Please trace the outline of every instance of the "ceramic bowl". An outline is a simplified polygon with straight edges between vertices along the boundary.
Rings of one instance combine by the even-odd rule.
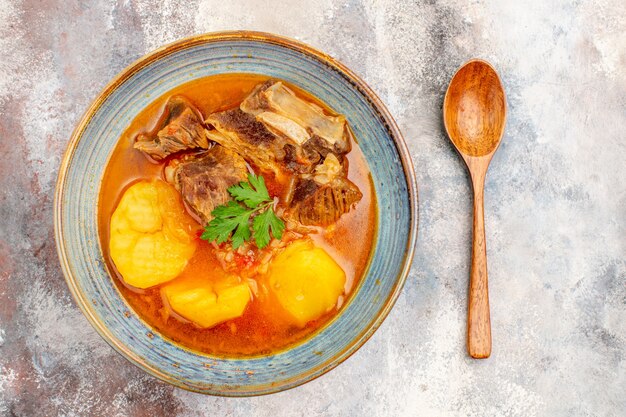
[[[299,42],[269,34],[250,32],[222,32],[188,38],[154,51],[128,67],[104,89],[89,108],[74,131],[61,165],[55,196],[55,234],[58,253],[68,286],[78,305],[94,327],[107,342],[130,361],[152,375],[181,388],[208,394],[231,396],[260,395],[288,389],[318,377],[336,366],[362,346],[388,314],[400,292],[409,270],[417,232],[417,195],[415,175],[408,150],[392,117],[370,88],[352,72],[333,58]],[[215,357],[189,350],[160,335],[134,313],[121,295],[107,270],[98,234],[97,213],[100,186],[107,162],[121,134],[129,124],[151,101],[179,85],[195,79],[223,73],[254,73],[283,79],[315,95],[337,112],[345,115],[369,164],[375,187],[378,207],[378,230],[369,266],[353,296],[332,321],[300,343],[268,356],[235,359]]]

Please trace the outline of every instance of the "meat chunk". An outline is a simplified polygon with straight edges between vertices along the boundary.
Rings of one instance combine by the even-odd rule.
[[[270,128],[287,137],[300,146],[314,136],[318,136],[332,146],[336,146],[341,150],[349,141],[345,131],[346,122],[344,115],[332,116],[326,115],[323,109],[313,103],[304,100],[300,98],[280,81],[276,82],[271,80],[256,87],[254,91],[243,101],[240,107],[242,111],[252,114]]]
[[[295,179],[293,192],[288,202],[289,207],[286,212],[289,217],[307,226],[313,225],[326,226],[335,222],[344,214],[350,211],[353,205],[362,199],[362,194],[356,185],[346,178],[346,165],[341,163],[334,154],[329,153],[322,164],[317,165],[313,174],[302,175]]]
[[[188,155],[178,160],[172,161],[166,170],[166,177],[180,192],[187,206],[198,218],[204,226],[212,219],[211,213],[215,207],[222,205],[231,199],[227,188],[247,179],[248,169],[243,158],[236,153],[217,144],[207,151],[197,155]]]
[[[207,131],[207,136],[212,140],[241,154],[249,161],[262,170],[271,171],[279,175],[283,172],[298,173],[311,173],[317,165],[331,152],[341,156],[350,150],[350,141],[344,116],[329,116],[319,107],[298,97],[281,82],[271,80],[257,86],[241,104],[239,108],[212,114],[206,119],[206,123],[215,129]]]
[[[344,177],[338,177],[328,183],[321,185],[312,179],[300,179],[296,186],[290,206],[286,213],[291,218],[305,225],[327,226],[337,221],[341,216],[349,211],[355,203],[361,200],[362,194],[356,185]]]
[[[255,87],[238,108],[211,114],[205,121],[209,127],[206,137],[237,153],[262,171],[274,172],[279,182],[290,182],[283,202],[286,216],[302,225],[309,226],[313,225],[326,226],[335,222],[363,197],[356,185],[347,179],[348,166],[344,155],[351,149],[349,132],[344,115],[330,116],[319,106],[300,98],[280,81],[270,80]]]
[[[174,153],[184,150],[199,148],[208,148],[208,142],[206,136],[201,114],[188,100],[181,96],[172,96],[166,104],[165,110],[155,130],[156,133],[143,134],[139,134],[136,139],[134,146],[135,148],[144,152],[154,159],[159,161]]]
[[[259,155],[264,152],[278,146],[279,138],[273,134],[261,123],[256,120],[255,117],[243,112],[238,108],[233,109],[211,114],[205,122],[211,125],[216,129],[207,131],[207,136],[216,142],[243,155],[250,153],[252,158],[261,158],[265,155]]]
[[[212,114],[205,121],[216,129],[207,131],[207,137],[221,145],[241,155],[262,170],[276,172],[280,172],[278,159],[282,157],[282,151],[285,141],[271,133],[264,125],[256,120],[252,115],[243,112],[238,108]]]

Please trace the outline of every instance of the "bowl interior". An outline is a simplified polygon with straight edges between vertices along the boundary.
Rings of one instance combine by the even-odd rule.
[[[210,394],[238,396],[264,394],[293,387],[316,377],[335,366],[361,346],[385,317],[402,287],[412,255],[417,224],[415,182],[409,157],[395,124],[382,105],[357,78],[335,61],[303,45],[270,35],[231,33],[202,36],[182,41],[154,52],[127,69],[106,88],[89,110],[75,132],[62,165],[58,183],[55,220],[58,251],[69,286],[80,307],[94,326],[107,341],[130,360],[153,375],[183,388]],[[106,163],[122,133],[134,117],[154,99],[186,81],[223,73],[255,73],[283,79],[315,95],[336,111],[345,115],[368,161],[375,188],[378,207],[378,231],[369,268],[352,300],[331,323],[302,343],[270,356],[238,359],[223,359],[187,350],[152,331],[128,306],[108,274],[98,236],[97,213],[99,190]]]

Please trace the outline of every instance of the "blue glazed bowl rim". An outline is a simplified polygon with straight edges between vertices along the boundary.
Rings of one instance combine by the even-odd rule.
[[[400,158],[409,195],[410,212],[410,228],[402,267],[396,278],[393,288],[374,320],[340,352],[325,363],[298,376],[295,381],[291,379],[260,392],[254,393],[220,392],[211,394],[226,396],[244,396],[269,394],[296,387],[312,380],[335,368],[359,349],[377,330],[388,315],[400,294],[410,270],[416,245],[418,226],[418,193],[416,175],[407,145],[395,121],[383,103],[368,85],[359,77],[339,61],[324,53],[299,41],[286,37],[268,33],[251,31],[221,31],[192,36],[170,43],[143,56],[123,70],[104,87],[85,112],[72,134],[59,169],[54,198],[54,226],[56,247],[63,273],[70,292],[79,307],[92,326],[108,344],[129,361],[148,373],[170,384],[188,390],[206,394],[207,392],[193,388],[149,365],[136,356],[126,345],[116,338],[94,313],[93,307],[80,290],[69,263],[63,230],[63,193],[67,179],[67,174],[78,144],[91,120],[109,96],[121,85],[144,67],[176,52],[202,44],[238,40],[265,43],[293,50],[316,59],[340,74],[368,99],[384,121]]]

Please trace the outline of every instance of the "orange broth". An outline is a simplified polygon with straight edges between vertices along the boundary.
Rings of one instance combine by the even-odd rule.
[[[129,186],[139,180],[163,179],[163,163],[154,163],[132,146],[137,133],[152,131],[163,111],[168,98],[176,94],[184,95],[198,108],[204,117],[211,113],[236,107],[254,87],[268,78],[249,74],[227,74],[199,79],[180,86],[155,100],[134,119],[121,137],[108,163],[100,191],[98,219],[101,243],[109,269],[119,290],[133,310],[156,331],[168,338],[190,349],[218,356],[244,356],[268,354],[297,342],[316,331],[336,315],[341,306],[301,328],[288,324],[280,307],[271,295],[254,297],[241,317],[227,321],[212,328],[204,329],[177,316],[162,300],[159,286],[141,290],[126,285],[117,272],[109,254],[109,222],[120,198]],[[352,139],[352,150],[347,156],[349,163],[349,179],[358,186],[363,194],[362,200],[333,226],[310,235],[317,245],[325,249],[346,272],[345,298],[339,303],[344,305],[356,287],[368,264],[376,229],[376,206],[372,181],[366,161],[357,143]],[[208,277],[222,268],[214,255],[212,245],[199,239],[196,251],[180,277]],[[328,109],[322,102],[291,85],[298,95]],[[280,185],[273,182],[266,176],[271,195],[281,195]],[[257,281],[259,286],[267,285],[261,276]]]

